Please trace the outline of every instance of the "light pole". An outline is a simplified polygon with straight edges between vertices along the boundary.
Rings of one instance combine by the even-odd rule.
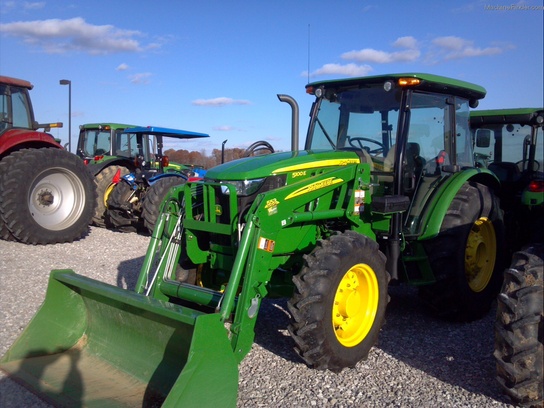
[[[68,130],[68,151],[71,151],[71,81],[69,80],[63,79],[59,81],[60,86],[61,85],[68,85],[69,89],[69,105]]]

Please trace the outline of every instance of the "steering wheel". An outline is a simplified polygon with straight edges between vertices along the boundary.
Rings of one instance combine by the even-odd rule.
[[[370,138],[362,137],[349,137],[348,135],[348,142],[352,147],[367,151],[368,153],[373,154],[378,154],[384,151],[384,147],[383,143],[380,142]],[[367,147],[363,145],[363,142],[369,142],[375,144],[379,146],[378,148],[372,150]]]
[[[248,157],[263,154],[267,154],[262,152],[274,153],[275,151],[274,149],[268,142],[264,141],[257,141],[252,144],[246,149],[242,155],[242,157]]]
[[[528,159],[524,159],[515,163],[518,168],[522,171],[525,166],[525,162],[526,163],[530,161]],[[534,160],[532,165],[533,169],[530,170],[537,171],[538,171],[540,167],[540,165],[539,161],[535,160]]]

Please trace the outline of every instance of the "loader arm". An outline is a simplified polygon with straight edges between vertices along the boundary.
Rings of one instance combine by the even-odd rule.
[[[230,215],[229,219],[222,223],[216,209],[218,191],[226,186],[218,183],[190,183],[173,189],[164,204],[162,219],[154,233],[138,283],[139,292],[146,291],[150,296],[169,302],[192,302],[219,313],[224,323],[229,323],[231,347],[240,362],[249,351],[253,342],[255,324],[262,299],[269,293],[272,274],[290,260],[308,252],[323,235],[323,225],[329,220],[343,219],[347,226],[375,239],[370,223],[365,223],[364,219],[369,208],[361,213],[355,213],[355,198],[351,191],[355,188],[370,188],[370,170],[367,164],[340,167],[318,174],[311,178],[260,194],[256,198],[240,223],[235,189],[227,184],[229,192],[228,208],[221,208],[221,213]],[[192,261],[206,269],[208,274],[223,275],[228,277],[226,284],[211,288],[174,281],[175,269],[184,250]],[[212,243],[207,250],[203,250],[204,239],[214,238],[218,241],[237,236],[241,225],[242,232],[234,253],[221,245]],[[371,203],[370,194],[366,194],[365,205]],[[195,193],[198,189],[200,202],[195,202]],[[152,265],[159,263],[159,268],[153,272]],[[185,243],[184,249],[179,243]],[[152,258],[159,259],[153,263]]]

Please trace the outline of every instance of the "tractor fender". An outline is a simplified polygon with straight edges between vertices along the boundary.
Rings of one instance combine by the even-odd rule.
[[[180,173],[163,173],[152,177],[148,179],[149,184],[152,185],[158,181],[158,180],[169,177],[176,177],[181,179],[187,181],[187,177],[184,174]]]
[[[134,172],[135,168],[133,161],[129,159],[125,158],[112,157],[111,159],[107,159],[99,162],[89,163],[87,166],[92,175],[95,176],[107,167],[114,165],[121,166],[128,168],[130,172]]]
[[[468,181],[476,182],[490,187],[496,192],[500,187],[500,183],[497,177],[489,170],[482,168],[475,168],[456,173],[449,177],[436,193],[433,196],[431,200],[426,206],[426,211],[421,215],[422,234],[419,238],[420,241],[435,237],[440,231],[441,226],[447,211],[451,203],[463,184]]]
[[[52,135],[44,132],[40,132],[27,129],[11,129],[3,133],[0,139],[0,157],[8,154],[14,151],[26,148],[39,148],[54,147],[63,149],[62,145],[55,141]]]

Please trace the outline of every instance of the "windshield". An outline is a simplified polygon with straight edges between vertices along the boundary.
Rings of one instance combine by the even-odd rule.
[[[26,89],[17,87],[13,87],[9,88],[5,85],[0,85],[0,132],[10,127],[31,129],[32,125],[31,110]],[[10,105],[8,98],[11,98],[11,112],[9,111]]]
[[[111,134],[109,130],[86,129],[84,131],[84,135],[83,152],[86,157],[92,157],[100,155],[110,154]]]
[[[476,143],[474,150],[476,154],[482,155],[488,160],[488,164],[495,162],[505,162],[516,163],[521,171],[528,170],[531,144],[535,149],[533,169],[542,169],[542,157],[544,157],[544,150],[543,131],[541,127],[534,129],[534,135],[535,139],[532,143],[533,129],[531,125],[511,124],[491,124],[474,130]],[[490,136],[487,143],[481,143],[478,137],[484,134],[492,135]]]
[[[382,84],[363,88],[347,90],[329,95],[319,103],[317,116],[311,126],[310,149],[342,149],[359,150],[372,160],[373,170],[386,171],[393,171],[401,97],[401,89],[385,91]],[[452,103],[453,98],[448,95],[432,94],[414,91],[408,102],[410,107],[410,120],[407,144],[407,151],[414,151],[424,162],[435,163],[438,156],[442,154],[445,158],[445,164],[457,164],[461,166],[473,166],[472,146],[468,120],[469,109],[467,100],[458,98]],[[452,130],[450,116],[455,115],[456,128]],[[451,158],[454,144],[456,148],[456,154]]]

